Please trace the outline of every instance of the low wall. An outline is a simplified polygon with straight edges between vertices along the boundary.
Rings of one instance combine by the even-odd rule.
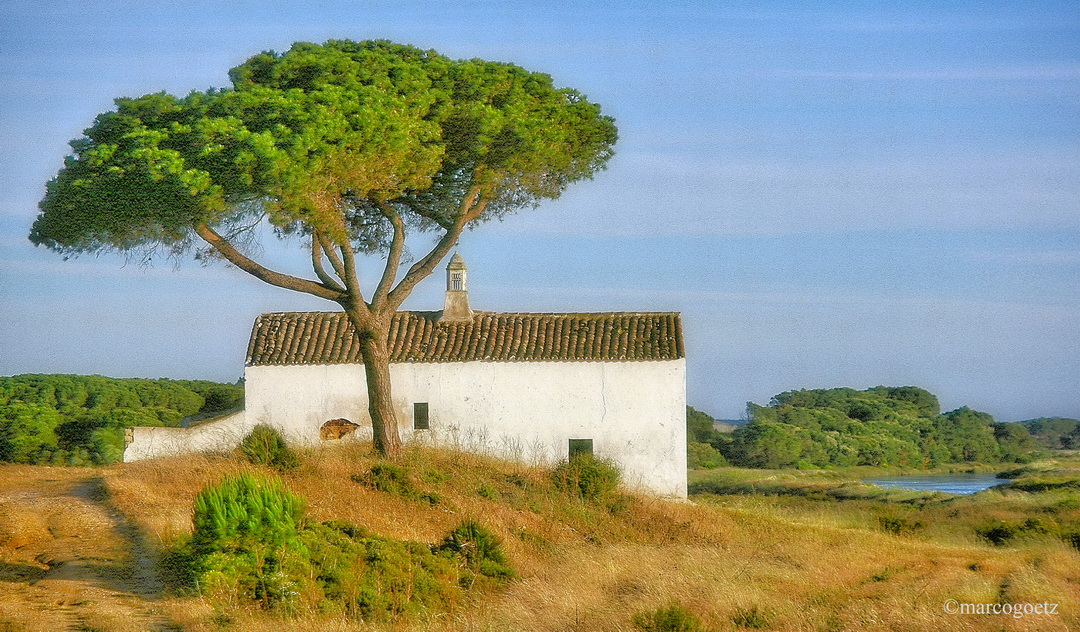
[[[128,428],[128,444],[124,453],[124,461],[129,462],[147,459],[198,452],[227,451],[235,448],[250,431],[253,424],[249,423],[244,410],[207,420],[187,428],[145,427]]]

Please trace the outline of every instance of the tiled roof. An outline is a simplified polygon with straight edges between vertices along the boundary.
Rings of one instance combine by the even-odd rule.
[[[496,313],[478,312],[472,322],[438,323],[439,312],[400,312],[393,317],[390,334],[391,362],[540,361],[639,361],[680,359],[684,357],[680,315],[676,313],[597,313],[563,314]],[[254,323],[246,363],[251,365],[362,363],[359,342],[350,323],[342,312],[293,312],[262,314]]]

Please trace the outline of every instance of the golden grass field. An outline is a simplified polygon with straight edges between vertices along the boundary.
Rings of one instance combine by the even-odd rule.
[[[162,553],[191,531],[192,500],[200,490],[230,474],[257,468],[236,457],[189,456],[93,469],[0,465],[0,631],[80,630],[303,631],[385,630],[546,631],[638,630],[632,616],[676,604],[701,620],[707,630],[1080,630],[1080,552],[1056,537],[1029,537],[995,547],[969,528],[997,512],[1071,520],[1076,510],[1060,492],[1051,499],[1020,492],[954,502],[911,503],[869,499],[842,501],[779,496],[699,495],[684,503],[635,496],[613,503],[589,503],[557,492],[548,481],[548,470],[434,448],[409,448],[404,460],[419,487],[441,497],[434,506],[370,489],[351,480],[378,462],[367,446],[346,442],[304,454],[301,467],[283,476],[289,489],[306,497],[312,520],[348,520],[386,536],[434,544],[464,518],[476,519],[499,535],[519,578],[499,589],[473,594],[448,612],[375,626],[304,611],[291,618],[238,603],[174,594],[154,571]],[[962,603],[1057,604],[1056,615],[948,614],[944,607],[950,598]],[[924,527],[899,536],[880,529],[879,515],[918,516]]]

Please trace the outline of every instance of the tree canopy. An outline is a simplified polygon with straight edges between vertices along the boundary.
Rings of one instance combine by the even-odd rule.
[[[749,424],[734,431],[730,439],[722,437],[712,443],[734,465],[765,468],[846,466],[861,465],[890,467],[928,468],[948,463],[1026,461],[1035,446],[1026,428],[1020,424],[998,423],[990,415],[964,407],[942,414],[936,395],[916,387],[878,387],[861,391],[845,388],[788,391],[774,396],[768,407],[748,403]]]
[[[456,223],[488,219],[559,196],[571,182],[590,177],[609,160],[617,134],[612,120],[575,90],[555,88],[550,77],[509,64],[479,60],[455,61],[429,51],[383,41],[330,41],[323,45],[300,43],[283,55],[267,51],[229,72],[234,86],[176,97],[163,93],[116,100],[116,109],[100,115],[82,137],[71,143],[74,152],[49,186],[30,240],[66,254],[164,247],[180,252],[196,244],[192,237],[209,229],[231,239],[264,218],[280,231],[318,237],[323,246],[350,244],[365,253],[390,251],[397,230],[433,231],[452,229]],[[322,279],[296,289],[335,299],[342,284]]]
[[[398,450],[385,347],[391,317],[418,282],[433,272],[467,227],[559,196],[572,183],[589,178],[609,161],[618,135],[613,120],[576,90],[555,87],[550,76],[509,64],[476,59],[456,61],[431,51],[384,41],[297,43],[286,53],[264,52],[230,71],[232,87],[193,92],[182,98],[163,93],[117,99],[115,109],[102,114],[72,145],[73,153],[47,188],[30,240],[66,255],[114,251],[139,255],[164,249],[175,255],[192,250],[203,259],[222,258],[266,283],[332,300],[343,307],[361,340],[376,445],[387,454]],[[249,246],[257,228],[266,222],[280,235],[299,235],[311,252],[311,279],[278,272],[256,261]],[[385,268],[366,293],[361,286],[355,259],[358,252],[385,255]],[[436,241],[403,272],[408,235],[434,233]]]

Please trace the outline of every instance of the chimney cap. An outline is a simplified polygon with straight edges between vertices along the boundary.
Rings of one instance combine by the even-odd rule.
[[[458,252],[455,252],[451,258],[448,264],[448,268],[462,269],[466,269],[466,265],[464,260]]]

